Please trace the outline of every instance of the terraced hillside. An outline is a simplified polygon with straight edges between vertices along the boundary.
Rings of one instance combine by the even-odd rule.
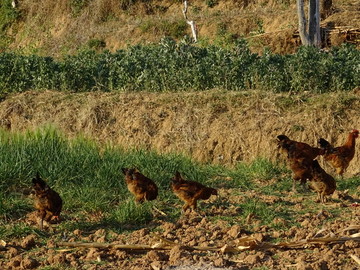
[[[112,51],[125,47],[130,44],[157,42],[164,36],[169,36],[180,40],[186,35],[191,35],[190,29],[183,17],[182,11],[183,5],[182,1],[153,0],[76,0],[52,1],[18,0],[15,8],[11,8],[11,0],[4,0],[0,5],[0,50],[8,49],[45,55],[60,56],[87,48],[91,48],[99,50],[108,49]],[[228,45],[233,43],[238,37],[245,37],[249,42],[253,51],[262,52],[265,45],[278,53],[293,53],[300,43],[295,34],[297,27],[296,7],[294,1],[286,0],[228,0],[224,1],[210,0],[191,0],[189,4],[188,17],[196,22],[198,31],[200,44],[219,44]],[[338,45],[350,38],[353,42],[359,40],[359,36],[349,37],[349,30],[360,29],[359,0],[333,0],[333,5],[321,22],[324,29],[334,30],[329,38],[329,44]]]

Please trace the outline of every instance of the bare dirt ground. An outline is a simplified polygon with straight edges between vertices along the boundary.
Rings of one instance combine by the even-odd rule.
[[[175,269],[179,270],[194,269],[308,269],[359,269],[359,265],[351,259],[351,255],[360,255],[360,242],[352,240],[335,243],[324,244],[319,240],[319,244],[305,243],[294,248],[267,248],[265,243],[291,242],[303,240],[345,237],[352,235],[359,237],[360,227],[360,206],[354,202],[360,199],[347,196],[342,192],[336,192],[332,199],[324,206],[316,206],[310,211],[299,215],[296,221],[300,226],[290,226],[285,219],[279,218],[273,222],[279,225],[278,229],[265,225],[260,225],[261,221],[257,215],[250,215],[245,222],[237,222],[237,218],[243,210],[234,206],[249,196],[257,197],[269,205],[280,199],[293,211],[300,212],[305,209],[307,200],[313,199],[314,194],[285,194],[281,197],[248,192],[239,196],[236,189],[220,189],[219,198],[211,198],[205,211],[203,203],[199,213],[187,213],[174,222],[165,221],[166,217],[159,215],[143,228],[120,234],[102,228],[92,231],[75,230],[66,235],[58,235],[56,224],[51,231],[47,228],[45,241],[37,235],[32,234],[20,239],[9,241],[1,250],[4,259],[0,261],[0,269],[129,269],[138,270]],[[62,246],[60,242],[87,242],[135,245],[148,245],[160,247],[162,243],[156,235],[175,243],[169,250],[125,251],[112,248],[107,249],[91,248],[78,248]],[[236,247],[243,246],[245,237],[251,238],[257,246],[244,251],[227,252],[225,247]],[[222,247],[223,251],[188,250],[187,247]],[[36,220],[32,212],[23,221],[36,226]]]

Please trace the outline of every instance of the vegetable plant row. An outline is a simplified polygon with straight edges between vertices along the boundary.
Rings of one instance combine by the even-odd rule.
[[[149,45],[136,45],[113,53],[106,51],[99,53],[90,50],[82,51],[75,55],[68,55],[60,59],[33,55],[23,55],[12,53],[0,53],[0,92],[4,93],[15,92],[20,92],[32,89],[47,89],[78,92],[91,91],[199,91],[217,88],[227,90],[262,89],[276,92],[293,91],[291,92],[308,91],[319,93],[342,90],[350,90],[360,85],[360,51],[350,45],[345,45],[333,48],[329,51],[322,51],[313,47],[300,47],[296,54],[282,55],[274,54],[266,50],[260,55],[251,52],[244,40],[239,40],[236,45],[230,48],[215,46],[202,47],[184,42],[176,42],[169,38],[164,38],[160,43]]]

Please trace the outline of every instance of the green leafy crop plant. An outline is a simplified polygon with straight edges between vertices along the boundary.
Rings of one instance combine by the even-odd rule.
[[[244,40],[238,40],[234,46],[227,48],[216,46],[205,46],[195,45],[185,40],[177,43],[172,38],[163,38],[159,44],[140,45],[130,46],[126,49],[112,53],[106,50],[98,53],[91,50],[84,50],[75,55],[69,55],[59,59],[30,55],[20,55],[12,53],[0,53],[0,90],[2,94],[12,92],[20,92],[32,89],[46,89],[81,92],[92,91],[148,91],[152,92],[171,91],[201,91],[211,89],[238,90],[253,89],[261,89],[277,92],[300,91],[325,92],[340,90],[351,90],[359,85],[360,72],[358,61],[360,53],[355,47],[348,45],[333,48],[327,53],[311,47],[302,47],[294,55],[279,55],[266,51],[262,56],[252,53]]]

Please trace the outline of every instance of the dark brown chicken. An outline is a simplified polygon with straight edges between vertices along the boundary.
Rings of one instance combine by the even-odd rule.
[[[297,153],[297,157],[303,156],[301,157],[307,158],[311,160],[315,159],[317,156],[322,155],[324,154],[324,150],[320,148],[310,146],[309,144],[301,142],[294,141],[290,139],[285,135],[279,135],[278,137],[277,135],[278,143],[278,147],[284,150],[288,154],[287,148],[288,149],[290,148]]]
[[[347,140],[343,146],[333,147],[329,142],[322,138],[320,138],[318,142],[320,146],[324,152],[324,160],[331,165],[335,169],[337,174],[343,177],[343,174],[349,165],[350,162],[353,158],[355,154],[355,140],[359,135],[359,131],[355,129],[349,133]]]
[[[287,153],[287,160],[290,168],[293,173],[293,186],[292,188],[294,192],[296,189],[296,181],[300,181],[300,182],[303,187],[305,191],[306,189],[305,185],[307,180],[311,179],[312,175],[312,162],[313,160],[308,157],[296,148],[294,144],[285,144],[281,146],[283,150]]]
[[[325,171],[319,164],[317,160],[312,161],[312,177],[310,180],[310,187],[318,193],[318,198],[320,202],[324,203],[326,202],[326,198],[325,196],[333,194],[336,188],[336,184],[335,180],[332,176],[325,172]]]
[[[155,200],[157,198],[158,194],[158,188],[154,181],[148,178],[142,174],[136,169],[132,168],[131,169],[127,168],[122,168],[122,172],[124,173],[125,177],[125,181],[127,185],[128,189],[135,197],[135,201],[139,203],[141,203],[145,201]]]
[[[32,179],[33,187],[35,194],[34,206],[38,211],[40,219],[41,217],[40,228],[43,229],[43,221],[50,222],[52,218],[55,220],[59,220],[59,216],[62,209],[62,200],[58,193],[50,188],[46,183],[40,176],[38,172],[36,177]]]
[[[213,188],[207,187],[199,183],[194,181],[184,180],[178,171],[175,175],[172,180],[171,188],[175,195],[185,203],[182,209],[185,213],[185,211],[190,208],[194,211],[197,207],[197,200],[205,200],[209,199],[211,195],[217,195],[217,190]]]

